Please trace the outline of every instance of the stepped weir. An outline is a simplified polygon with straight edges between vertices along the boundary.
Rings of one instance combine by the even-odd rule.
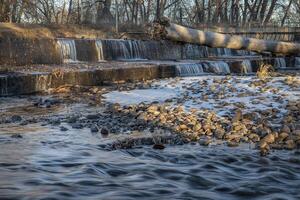
[[[4,69],[7,71],[6,65],[10,66],[8,70],[11,73],[0,73],[0,96],[6,96],[39,92],[55,87],[66,84],[91,85],[100,85],[105,81],[130,80],[140,80],[158,78],[196,76],[200,76],[207,73],[222,74],[228,74],[233,73],[246,74],[254,72],[258,69],[261,63],[267,63],[272,65],[279,69],[285,68],[289,65],[300,66],[299,58],[292,59],[285,57],[275,58],[268,56],[263,56],[257,53],[244,50],[236,50],[224,48],[213,48],[201,45],[186,43],[179,43],[163,40],[159,41],[147,40],[95,39],[81,39],[59,38],[52,41],[36,40],[34,45],[23,45],[24,41],[16,41],[24,46],[23,50],[15,47],[17,46],[10,45],[9,50],[10,54],[17,55],[20,50],[24,51],[29,59],[24,63],[23,57],[11,57],[5,54],[0,54],[0,59]],[[57,75],[57,71],[63,71],[63,73]],[[45,48],[49,52],[40,51]],[[30,70],[25,65],[31,65]],[[45,66],[40,67],[41,63]]]

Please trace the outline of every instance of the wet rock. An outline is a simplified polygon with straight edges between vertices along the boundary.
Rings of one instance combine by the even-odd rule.
[[[285,132],[283,132],[279,134],[278,141],[281,142],[285,141],[289,136],[289,134]]]
[[[291,131],[289,127],[290,126],[284,125],[281,131],[282,132],[288,133],[288,135]]]
[[[256,134],[253,133],[248,136],[248,137],[251,141],[255,143],[260,141],[260,137]]]
[[[286,146],[285,144],[285,149],[290,150],[292,150],[296,148],[296,145],[294,141],[292,140],[288,140],[285,142]]]
[[[268,135],[264,137],[261,141],[263,143],[271,144],[275,142],[275,134],[268,134]]]
[[[237,142],[232,141],[228,141],[227,144],[229,147],[238,147],[239,145],[239,143]]]
[[[58,118],[54,118],[56,119],[51,119],[50,124],[54,126],[60,125],[61,123],[60,119]]]
[[[73,125],[72,123],[72,128],[75,129],[82,129],[85,127],[80,123],[74,123]]]
[[[12,123],[14,123],[22,121],[22,117],[18,115],[13,115],[10,120],[11,120]]]
[[[20,139],[24,137],[20,134],[17,133],[12,135],[11,134],[11,138],[13,138]]]
[[[154,144],[153,147],[153,149],[160,150],[166,149],[164,148],[166,147],[162,144]]]
[[[99,129],[97,125],[92,125],[90,129],[92,133],[96,133],[99,132]]]
[[[65,132],[69,130],[69,129],[63,126],[61,126],[60,129],[60,131]]]
[[[241,121],[243,117],[243,114],[241,109],[237,109],[235,112],[235,114],[232,120],[233,124],[235,122]]]
[[[109,134],[109,130],[107,128],[103,127],[100,132],[103,136],[108,136]]]
[[[95,120],[99,118],[100,118],[99,114],[89,114],[91,115],[88,115],[87,114],[86,119],[91,120]]]
[[[207,146],[212,143],[212,139],[210,137],[204,136],[205,137],[201,137],[199,141],[199,144],[203,146]]]

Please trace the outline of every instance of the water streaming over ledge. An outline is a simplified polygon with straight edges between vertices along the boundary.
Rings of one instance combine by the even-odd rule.
[[[180,64],[176,65],[176,75],[179,76],[183,77],[188,76],[198,76],[203,74],[204,72],[203,67],[201,63],[188,63],[184,64]]]
[[[58,38],[57,43],[60,49],[61,55],[62,58],[64,62],[76,62],[77,60],[77,54],[75,40],[71,39],[59,39]]]
[[[243,60],[242,65],[242,73],[248,74],[246,73],[252,73],[253,72],[252,65],[250,60]]]
[[[3,96],[7,96],[8,94],[8,79],[6,75],[0,75],[0,85],[1,91],[0,95]]]
[[[120,40],[111,39],[107,40],[103,40],[101,41],[101,45],[98,45],[99,48],[102,48],[102,53],[104,52],[103,48],[108,53],[106,54],[110,54],[113,60],[141,60],[146,59],[147,51],[145,45],[143,41],[133,40]]]
[[[300,57],[295,57],[295,62],[294,66],[298,68],[300,68]]]
[[[105,60],[103,46],[102,40],[96,40],[95,43],[98,57],[98,61],[102,61]]]
[[[286,68],[287,67],[286,64],[285,58],[275,58],[275,68]]]
[[[228,63],[227,63],[223,61],[209,61],[207,66],[205,67],[209,67],[208,71],[219,74],[229,74],[231,71],[229,66]]]

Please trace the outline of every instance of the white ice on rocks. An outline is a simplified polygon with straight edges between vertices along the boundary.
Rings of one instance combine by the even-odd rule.
[[[226,78],[224,76],[205,76],[200,77],[194,77],[169,79],[158,81],[153,83],[154,88],[142,90],[135,90],[123,92],[114,91],[105,95],[106,101],[123,105],[137,104],[143,102],[154,102],[152,101],[164,102],[166,99],[179,98],[184,100],[179,103],[182,105],[188,110],[192,108],[201,109],[208,109],[213,110],[220,115],[224,115],[231,109],[236,108],[235,104],[239,103],[245,105],[244,111],[265,110],[275,108],[284,112],[284,107],[287,102],[285,100],[298,100],[300,97],[300,86],[295,88],[288,86],[284,81],[285,77],[280,77],[272,78],[268,83],[265,91],[261,91],[259,87],[251,86],[250,84],[258,80],[256,77],[232,77],[228,80],[228,84],[234,87],[235,91],[233,92],[229,91],[227,85],[221,85],[214,83],[214,80]],[[225,97],[221,99],[219,98],[214,98],[213,95],[217,95],[221,89],[225,92]],[[210,91],[207,100],[202,100],[202,95]],[[276,97],[283,97],[283,101],[279,103],[276,99]],[[207,86],[200,84],[204,81],[208,82]],[[212,91],[212,87],[217,86],[215,91]],[[300,82],[300,77],[295,78]],[[225,102],[228,105],[221,105]],[[175,101],[170,104],[174,104],[177,102]],[[272,92],[275,88],[276,92]]]

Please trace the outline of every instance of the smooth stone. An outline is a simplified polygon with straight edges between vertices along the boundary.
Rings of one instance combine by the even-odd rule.
[[[61,126],[60,129],[60,131],[65,132],[69,130],[69,129],[63,126]]]
[[[22,117],[18,115],[15,115],[11,117],[11,122],[13,122],[13,123],[22,121]]]
[[[83,129],[83,125],[79,123],[76,123],[72,125],[72,128],[75,129]]]
[[[109,130],[108,129],[104,127],[105,128],[102,128],[100,133],[103,135],[109,135]]]
[[[99,130],[97,126],[96,125],[92,125],[90,129],[92,133],[96,133],[100,131]]]
[[[153,147],[153,149],[161,150],[165,149],[165,146],[162,144],[154,144]]]

